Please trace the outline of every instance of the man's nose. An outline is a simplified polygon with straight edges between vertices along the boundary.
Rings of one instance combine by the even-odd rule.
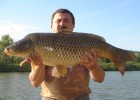
[[[65,26],[65,22],[63,21],[61,21],[60,24],[61,26]]]

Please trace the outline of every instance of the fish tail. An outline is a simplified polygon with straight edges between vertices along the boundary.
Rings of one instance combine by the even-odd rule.
[[[122,75],[123,76],[125,72],[125,66],[127,61],[132,61],[136,60],[136,55],[135,57],[134,52],[120,49],[116,51],[114,57],[113,55],[113,59],[112,60],[117,67],[120,72]]]

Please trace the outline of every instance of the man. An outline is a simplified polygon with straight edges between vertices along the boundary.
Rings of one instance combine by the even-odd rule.
[[[91,52],[85,52],[85,54],[83,54],[83,58],[81,58],[82,64],[77,65],[72,67],[73,68],[67,68],[68,74],[63,77],[59,76],[55,67],[47,66],[42,63],[42,60],[39,55],[32,55],[34,56],[30,59],[34,60],[36,69],[32,70],[29,76],[31,83],[34,87],[37,87],[41,85],[42,89],[41,93],[42,97],[42,100],[90,100],[89,98],[89,94],[91,91],[89,87],[89,83],[90,77],[91,76],[93,80],[100,83],[103,82],[105,74],[105,73],[100,66],[97,61],[97,57],[95,52],[93,51],[95,50],[91,50]],[[70,34],[73,30],[75,26],[75,19],[73,15],[69,10],[65,9],[59,9],[52,15],[51,24],[52,31],[56,33],[57,34],[61,33],[64,34]]]

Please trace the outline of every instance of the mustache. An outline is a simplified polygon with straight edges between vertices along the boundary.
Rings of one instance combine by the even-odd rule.
[[[65,26],[62,26],[58,28],[58,32],[62,32],[60,31],[65,30],[69,29]]]
[[[59,30],[62,29],[69,29],[65,26],[61,26],[59,29]]]

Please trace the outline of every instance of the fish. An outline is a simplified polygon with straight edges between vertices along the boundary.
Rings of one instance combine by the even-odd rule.
[[[132,51],[128,50],[125,50],[114,46],[106,42],[106,40],[101,36],[95,34],[89,33],[88,33],[73,32],[69,34],[49,33],[30,33],[20,40],[15,42],[12,44],[6,47],[4,51],[7,55],[25,58],[30,57],[31,57],[32,54],[38,54],[42,59],[42,61],[44,65],[53,66],[57,68],[60,75],[64,76],[67,72],[67,67],[76,65],[77,64],[81,64],[81,59],[85,53],[85,52],[89,52],[93,49],[96,52],[97,58],[106,58],[112,61],[118,69],[123,76],[125,72],[125,66],[127,61],[132,61],[136,60],[136,58]],[[24,62],[23,60],[22,64]],[[33,61],[32,64],[33,66]]]

